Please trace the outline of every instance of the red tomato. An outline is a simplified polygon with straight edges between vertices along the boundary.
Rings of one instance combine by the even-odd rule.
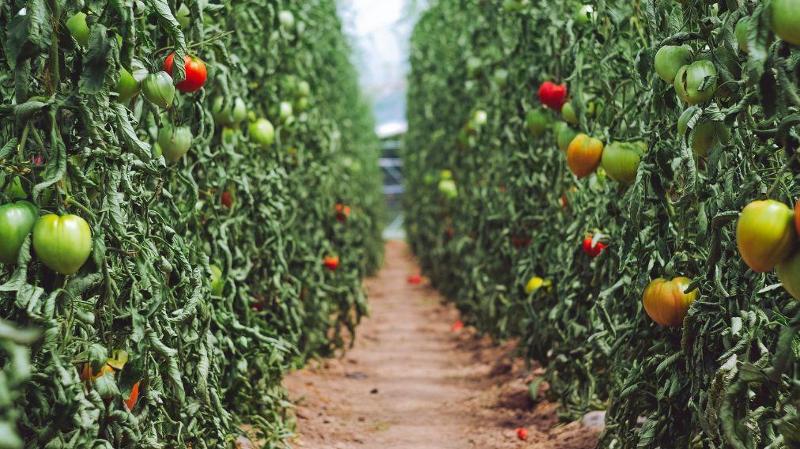
[[[540,85],[538,93],[541,103],[548,107],[559,112],[566,101],[567,95],[567,88],[565,84],[557,84],[547,81]]]
[[[224,191],[221,195],[221,199],[220,200],[222,205],[227,208],[230,209],[233,205],[233,197],[232,193],[228,191]]]
[[[407,281],[409,284],[416,285],[420,284],[422,281],[421,275],[418,274],[408,275]]]
[[[529,246],[531,242],[531,238],[527,236],[523,235],[513,235],[511,238],[512,244],[515,248],[520,249]]]
[[[130,412],[132,411],[136,404],[138,400],[139,394],[139,389],[140,383],[136,382],[133,386],[129,397],[125,400],[125,404]]]
[[[331,271],[335,271],[338,268],[340,261],[338,256],[325,256],[323,260],[323,264],[327,269]]]
[[[336,217],[337,221],[342,223],[346,222],[349,217],[352,209],[348,206],[340,203],[335,204]]]
[[[207,77],[207,70],[204,62],[198,58],[186,55],[184,59],[186,78],[176,86],[181,92],[188,93],[194,92],[202,88],[206,81]],[[164,70],[172,76],[173,68],[174,53],[170,53],[165,60],[163,66]]]
[[[451,329],[451,331],[455,332],[459,331],[464,328],[464,324],[461,320],[457,320],[452,324]]]
[[[516,429],[516,434],[519,440],[527,440],[528,436],[528,430],[525,428],[520,427]]]
[[[597,256],[606,248],[607,248],[607,244],[600,241],[596,242],[594,246],[592,245],[593,237],[592,235],[587,235],[583,241],[582,248],[584,252],[590,257],[593,258]]]

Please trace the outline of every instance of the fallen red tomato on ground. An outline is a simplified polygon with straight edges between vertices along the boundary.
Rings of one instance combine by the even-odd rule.
[[[335,271],[338,268],[340,261],[338,256],[325,256],[323,260],[323,264],[327,269],[331,271]]]
[[[461,320],[457,320],[452,324],[451,329],[451,331],[455,332],[459,331],[464,328],[464,324]]]
[[[591,235],[587,235],[583,241],[582,248],[584,252],[589,256],[593,258],[599,255],[608,245],[598,240],[593,246],[592,242],[594,237]]]
[[[525,428],[520,427],[516,429],[516,433],[517,437],[521,440],[527,440],[528,434],[528,430]]]
[[[566,101],[567,95],[567,88],[565,84],[557,84],[547,81],[540,85],[538,92],[539,99],[541,103],[550,108],[559,112]]]
[[[336,217],[337,221],[342,223],[346,222],[349,217],[352,209],[348,206],[340,203],[335,204]]]
[[[417,274],[413,274],[408,276],[407,281],[409,284],[416,285],[420,284],[422,281],[421,275]]]
[[[186,55],[184,58],[185,79],[175,86],[182,92],[187,93],[194,92],[202,88],[206,81],[207,77],[207,70],[204,62],[198,58]],[[165,60],[163,66],[164,70],[172,76],[173,72],[174,57],[174,53],[170,53]]]

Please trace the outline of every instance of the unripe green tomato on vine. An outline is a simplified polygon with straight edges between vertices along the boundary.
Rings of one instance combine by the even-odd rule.
[[[279,105],[279,118],[282,123],[288,122],[293,116],[293,108],[291,103],[286,101],[281,101]]]
[[[636,177],[641,157],[648,146],[643,142],[613,142],[604,148],[601,159],[601,165],[611,179],[626,185],[633,183]]]
[[[524,10],[529,4],[528,0],[504,0],[503,7],[504,11],[509,12],[520,12]]]
[[[654,65],[657,75],[666,82],[672,84],[678,72],[682,67],[691,63],[693,57],[691,48],[687,46],[672,46],[668,45],[660,48],[657,52],[654,58]]]
[[[587,4],[579,7],[575,14],[574,20],[577,24],[582,26],[591,23],[594,18],[596,14],[592,5]]]
[[[66,21],[66,25],[71,34],[80,45],[84,47],[88,45],[88,41],[90,36],[90,30],[87,23],[87,15],[83,12],[77,12]]]
[[[558,147],[562,152],[566,152],[571,142],[578,133],[573,129],[565,122],[556,122],[554,126],[554,133],[556,136],[556,142]]]
[[[567,123],[575,125],[579,123],[577,115],[574,107],[572,102],[567,102],[562,106],[561,113],[562,117]]]
[[[159,130],[158,137],[158,143],[166,160],[170,162],[176,162],[182,158],[188,151],[191,145],[193,137],[191,130],[188,126],[175,127],[171,125],[166,125]]]
[[[737,22],[734,33],[740,51],[745,54],[749,52],[748,47],[748,29],[750,25],[750,17],[744,17]]]
[[[295,24],[295,19],[294,15],[291,11],[286,10],[278,12],[278,18],[281,25],[283,27],[290,30],[294,28]]]
[[[223,277],[222,270],[216,265],[212,264],[209,266],[211,271],[210,282],[210,291],[213,295],[217,296],[221,296],[223,292],[225,283]]]
[[[92,236],[90,227],[84,219],[75,215],[61,215],[49,214],[39,218],[33,228],[33,245],[37,258],[54,271],[66,275],[74,274],[84,265],[92,251]]]
[[[773,0],[771,4],[771,19],[772,29],[779,38],[793,45],[800,46],[800,0]]]
[[[249,128],[249,134],[251,139],[256,143],[263,147],[267,147],[271,145],[275,138],[275,131],[271,122],[264,118],[260,118],[255,121],[250,123]]]
[[[736,233],[737,247],[742,258],[751,269],[756,272],[766,272],[771,270],[788,256],[793,248],[796,241],[796,232],[794,226],[794,211],[781,202],[773,200],[760,200],[751,202],[743,209],[737,222]]]
[[[142,91],[144,95],[149,101],[158,106],[165,109],[170,107],[174,99],[176,87],[174,86],[172,77],[165,71],[160,71],[146,77],[142,83]]]
[[[546,113],[540,109],[531,109],[526,115],[526,127],[533,137],[539,137],[544,134],[550,124],[550,118],[547,113]]]
[[[438,189],[445,197],[449,199],[455,199],[458,195],[457,188],[455,182],[451,179],[442,179],[438,185]]]
[[[31,232],[37,219],[38,213],[37,207],[28,201],[20,201],[0,206],[0,263],[7,264],[11,264],[16,263],[22,245],[25,239]]]
[[[716,68],[712,62],[708,60],[700,60],[686,66],[681,67],[676,76],[674,82],[675,89],[679,97],[688,104],[692,105],[706,102],[713,98],[717,88],[717,78],[718,76]]]
[[[115,90],[118,95],[117,100],[126,105],[131,99],[135,95],[139,92],[139,84],[130,72],[123,67],[119,70],[119,79]]]

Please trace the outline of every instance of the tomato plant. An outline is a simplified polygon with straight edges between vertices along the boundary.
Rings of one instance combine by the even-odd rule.
[[[207,71],[205,63],[197,57],[186,55],[184,59],[185,79],[177,84],[177,89],[185,93],[192,93],[202,88],[206,82],[207,76]],[[175,53],[170,53],[163,62],[163,70],[172,76],[173,72],[174,59]]]
[[[590,137],[586,134],[580,133],[571,141],[567,149],[567,163],[571,171],[579,178],[583,178],[594,172],[600,163],[603,150],[603,143],[598,139]]]
[[[36,221],[38,214],[38,209],[32,203],[25,201],[19,201],[0,206],[0,263],[8,264],[12,264],[17,262],[20,250],[25,240],[32,230]]]
[[[92,251],[92,234],[88,223],[81,217],[69,214],[60,216],[55,214],[49,214],[39,218],[34,225],[32,243],[38,259],[51,269],[61,274],[68,275],[75,274],[84,265]]]
[[[736,229],[736,239],[737,247],[742,258],[753,271],[764,272],[772,270],[776,264],[783,260],[788,256],[796,241],[796,233],[794,227],[794,213],[789,207],[780,202],[772,200],[760,200],[751,202],[741,212]]]
[[[691,304],[699,297],[699,290],[688,291],[691,280],[685,277],[676,277],[670,280],[659,278],[651,281],[644,291],[642,300],[645,311],[650,318],[661,326],[681,326]]]

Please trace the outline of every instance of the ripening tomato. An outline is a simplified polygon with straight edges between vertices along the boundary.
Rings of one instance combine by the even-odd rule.
[[[87,15],[83,12],[77,12],[66,21],[66,25],[71,34],[80,45],[84,47],[88,45],[90,34],[90,30],[87,23]]]
[[[260,118],[255,121],[250,123],[249,128],[249,132],[250,138],[264,148],[269,147],[274,142],[275,136],[275,130],[271,122],[264,118]]]
[[[713,97],[717,88],[718,75],[717,70],[713,63],[708,60],[701,60],[688,65],[681,67],[677,73],[674,82],[674,87],[679,97],[685,102],[691,105],[707,102]]]
[[[607,248],[607,244],[599,240],[593,245],[594,236],[588,234],[584,239],[582,245],[582,249],[589,257],[593,258],[597,256],[606,248]]]
[[[771,4],[771,19],[772,29],[778,37],[787,42],[794,45],[800,46],[800,0],[773,0]]]
[[[538,92],[540,102],[546,106],[559,112],[566,101],[567,95],[567,89],[566,84],[556,84],[550,81],[546,81],[540,85]]]
[[[795,204],[794,211],[794,223],[796,232],[799,237],[800,235],[800,199],[798,199]]]
[[[572,102],[566,102],[562,107],[561,112],[562,118],[568,123],[575,125],[579,123],[577,115],[574,107]]]
[[[325,256],[323,260],[323,264],[327,269],[331,271],[335,271],[338,267],[340,262],[340,260],[338,256]]]
[[[89,224],[81,217],[74,215],[67,215],[59,216],[55,214],[49,214],[39,218],[33,228],[33,246],[37,256],[46,266],[61,274],[68,275],[76,273],[88,259],[92,249],[92,236]]]
[[[526,127],[533,137],[539,137],[543,135],[547,128],[550,122],[549,116],[539,109],[531,109],[526,115]]]
[[[183,126],[177,127],[167,124],[159,130],[158,137],[158,143],[166,160],[174,163],[181,159],[188,151],[191,146],[193,138],[191,130],[188,126]]]
[[[556,122],[553,129],[556,136],[556,142],[558,147],[562,152],[566,152],[571,142],[577,134],[577,132],[567,124],[564,122]]]
[[[32,231],[38,215],[38,210],[36,206],[27,201],[20,201],[0,206],[0,263],[7,264],[11,264],[16,263],[22,246],[26,238]]]
[[[114,373],[114,369],[107,363],[103,364],[99,371],[94,372],[92,368],[92,364],[87,362],[88,363],[84,363],[80,375],[80,379],[84,381],[93,381],[105,375],[105,374]]]
[[[185,55],[184,59],[185,79],[176,85],[177,89],[184,93],[189,93],[194,92],[202,88],[206,81],[207,77],[207,71],[205,63],[200,59],[193,56]],[[174,56],[174,52],[168,55],[163,64],[163,68],[171,77],[173,73]]]
[[[600,163],[603,150],[603,143],[598,139],[589,137],[589,136],[580,132],[570,143],[567,150],[567,163],[570,169],[577,177],[582,178],[594,172]]]
[[[607,146],[603,150],[601,161],[602,166],[608,176],[612,179],[623,184],[628,185],[635,181],[638,169],[642,155],[648,146],[643,142],[613,142]]]
[[[692,281],[685,277],[677,277],[670,280],[659,278],[651,281],[644,291],[643,296],[643,305],[646,313],[652,320],[661,325],[674,327],[681,325],[691,305],[699,295],[699,290],[687,291]]]
[[[691,63],[693,56],[691,48],[687,46],[677,46],[667,45],[660,48],[657,52],[654,58],[654,65],[657,75],[666,82],[672,84],[677,74],[681,68]]]
[[[772,270],[776,265],[787,257],[792,249],[796,240],[796,233],[794,227],[794,212],[787,206],[780,202],[772,200],[751,201],[741,212],[736,230],[737,247],[741,256],[749,267],[755,272],[764,272]]]
[[[144,95],[149,101],[158,106],[165,109],[169,108],[174,100],[175,92],[175,87],[172,78],[167,72],[161,71],[147,76],[142,83],[142,91]]]
[[[525,290],[526,294],[531,294],[543,287],[548,287],[552,285],[551,281],[542,278],[537,276],[532,276],[528,281],[525,286]]]

